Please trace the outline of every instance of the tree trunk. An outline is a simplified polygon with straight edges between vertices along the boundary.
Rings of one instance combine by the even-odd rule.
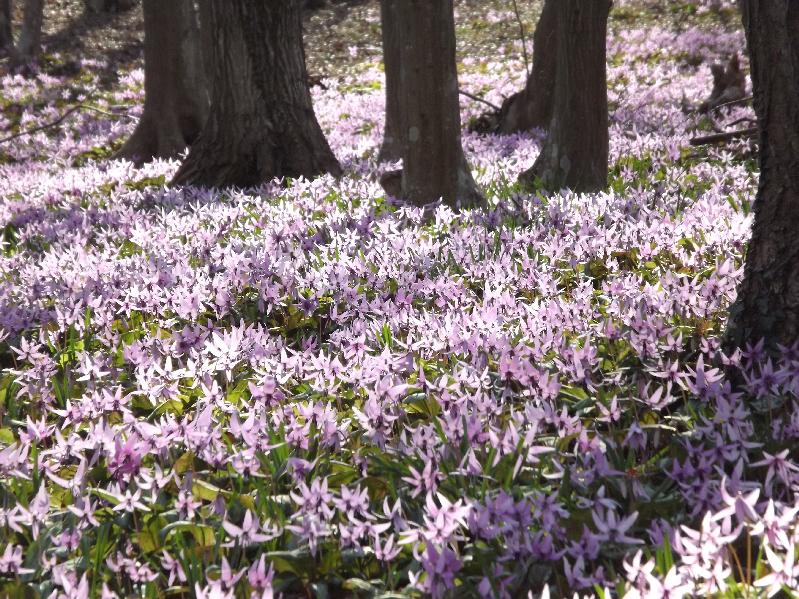
[[[108,8],[106,5],[108,4],[107,0],[84,0],[84,4],[87,11],[92,12],[101,12],[107,10]]]
[[[597,191],[606,187],[608,163],[608,117],[606,71],[606,29],[611,0],[556,0],[556,12],[558,33],[552,116],[546,141],[533,167],[520,175],[520,183],[531,188],[538,179],[546,188],[554,190],[569,188],[579,192]]]
[[[0,0],[0,51],[9,50],[13,47],[13,36],[11,14],[12,0]]]
[[[401,66],[401,38],[397,20],[398,0],[381,0],[381,24],[385,81],[386,110],[385,114],[384,137],[378,156],[378,161],[396,161],[402,158],[402,143],[401,135],[404,128],[401,123],[402,111],[399,102],[401,98],[400,92]]]
[[[500,112],[497,133],[508,134],[538,128],[546,128],[549,124],[552,116],[553,98],[556,64],[556,54],[558,35],[557,0],[546,0],[534,34],[533,43],[533,67],[523,90],[512,95],[503,102]]]
[[[405,0],[398,5],[396,18],[401,41],[401,63],[399,87],[397,91],[402,112],[403,141],[403,168],[401,176],[401,195],[416,205],[422,205],[441,199],[451,207],[471,207],[483,202],[472,176],[461,146],[460,114],[455,54],[455,33],[452,0]],[[385,186],[390,195],[393,190],[389,183]]]
[[[794,0],[744,0],[741,4],[750,60],[755,112],[757,116],[759,132],[760,182],[753,210],[754,218],[752,233],[747,252],[743,280],[738,290],[738,297],[731,310],[727,338],[730,344],[736,346],[765,339],[771,349],[776,343],[791,344],[799,339],[799,186],[799,50],[799,4]]]
[[[133,5],[133,0],[84,0],[84,4],[87,11],[96,13],[125,10],[129,8]]]
[[[43,22],[44,0],[26,0],[22,26],[17,46],[15,52],[15,63],[20,64],[31,62],[37,58],[41,48],[41,37]]]
[[[214,32],[211,110],[206,124],[174,179],[174,184],[192,184],[212,187],[233,186],[255,186],[276,177],[313,177],[325,172],[340,174],[340,166],[325,139],[314,113],[309,89],[302,41],[301,0],[287,0],[283,2],[251,2],[247,0],[209,0],[209,21]]]
[[[203,69],[197,18],[192,0],[143,0],[145,35],[145,103],[142,117],[132,135],[117,155],[139,164],[154,158],[174,158],[184,151],[196,138],[208,114],[208,97]]]

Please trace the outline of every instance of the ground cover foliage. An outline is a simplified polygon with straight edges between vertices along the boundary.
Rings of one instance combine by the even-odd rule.
[[[387,199],[378,182],[383,99],[381,66],[367,57],[313,88],[317,116],[346,173],[343,178],[276,182],[253,191],[165,188],[178,163],[157,162],[139,169],[109,158],[132,129],[142,101],[142,71],[134,68],[109,88],[97,79],[103,64],[84,58],[77,74],[2,78],[2,128],[7,136],[52,121],[77,102],[85,104],[60,124],[0,145],[0,361],[0,523],[2,592],[14,596],[330,597],[583,595],[649,597],[766,595],[797,588],[797,437],[799,433],[799,346],[772,359],[759,346],[720,351],[727,309],[735,297],[758,177],[749,142],[701,150],[688,147],[689,137],[715,124],[685,107],[700,105],[711,86],[710,63],[743,50],[743,34],[703,6],[675,2],[693,19],[691,27],[652,23],[646,3],[619,2],[609,38],[612,184],[606,194],[521,194],[513,181],[535,161],[540,135],[464,136],[464,149],[491,208],[457,213],[440,206],[431,217]],[[461,54],[461,87],[498,104],[526,79],[518,45],[502,54]],[[459,6],[459,32],[471,48],[481,47],[463,32],[515,24],[508,5],[471,17]],[[728,123],[752,114],[744,106],[711,115]],[[464,100],[464,123],[485,108]],[[362,18],[378,18],[374,6]]]

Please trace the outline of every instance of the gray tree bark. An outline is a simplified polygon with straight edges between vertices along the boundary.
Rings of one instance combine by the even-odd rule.
[[[734,347],[764,339],[772,350],[777,343],[791,344],[799,339],[799,196],[799,62],[799,4],[793,0],[742,0],[741,5],[751,67],[755,111],[758,119],[760,174],[759,187],[753,209],[754,220],[746,257],[743,280],[738,290],[737,300],[731,310],[727,336],[728,343]]]
[[[24,8],[24,13],[22,26],[14,55],[14,61],[18,64],[22,64],[35,60],[39,55],[41,48],[41,38],[43,22],[44,0],[26,0]]]
[[[313,177],[326,172],[338,175],[341,169],[324,136],[315,116],[310,95],[302,41],[301,0],[286,0],[282,2],[253,2],[246,0],[209,0],[208,17],[214,34],[211,60],[213,67],[211,75],[212,98],[209,116],[198,138],[173,180],[173,184],[192,184],[212,187],[235,186],[246,187],[258,185],[275,177]]]
[[[520,183],[531,188],[538,180],[546,188],[553,190],[569,188],[579,192],[597,191],[606,187],[608,164],[608,116],[606,70],[606,40],[607,20],[611,4],[610,0],[556,0],[556,12],[558,35],[552,114],[547,137],[540,154],[533,166],[519,176]]]
[[[404,128],[401,122],[402,112],[400,105],[401,95],[400,90],[401,70],[401,39],[396,12],[398,8],[398,0],[381,0],[381,25],[385,82],[386,109],[385,113],[384,136],[378,156],[378,162],[395,161],[402,158],[402,149],[403,145],[402,132]]]
[[[462,149],[460,114],[455,54],[455,32],[452,0],[405,0],[398,4],[396,15],[397,25],[401,40],[400,79],[397,91],[402,112],[403,169],[401,175],[400,195],[418,206],[442,199],[449,206],[467,208],[482,204],[484,200],[478,191]],[[381,180],[389,194],[396,195],[396,185],[389,176]]]
[[[143,114],[134,132],[117,155],[139,164],[155,158],[175,158],[194,142],[207,117],[209,101],[202,58],[198,20],[192,0],[144,0],[143,7],[145,34],[145,102]]]

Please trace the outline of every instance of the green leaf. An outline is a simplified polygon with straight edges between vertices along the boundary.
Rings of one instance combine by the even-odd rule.
[[[214,530],[209,525],[199,524],[187,521],[178,521],[170,524],[161,529],[160,534],[161,540],[165,542],[174,533],[190,532],[196,543],[202,547],[212,547],[215,543]]]
[[[308,550],[297,549],[292,551],[271,551],[264,554],[265,558],[270,561],[278,572],[290,572],[304,580],[314,571],[314,564],[312,556]]]
[[[214,501],[222,491],[214,485],[205,481],[199,480],[194,480],[192,483],[192,493],[194,497],[207,501]]]
[[[121,498],[118,496],[104,489],[100,488],[90,488],[90,493],[95,495],[100,498],[105,500],[115,506],[120,504]]]
[[[8,428],[0,428],[0,443],[6,445],[10,445],[15,442],[15,438],[12,430]]]

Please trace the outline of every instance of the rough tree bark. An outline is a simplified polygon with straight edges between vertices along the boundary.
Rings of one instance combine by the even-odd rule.
[[[338,176],[341,169],[324,136],[313,111],[302,43],[301,0],[287,0],[283,2],[252,2],[248,0],[209,0],[208,16],[214,33],[212,53],[212,98],[209,116],[200,134],[174,179],[174,184],[194,184],[212,187],[233,186],[254,186],[276,177],[312,177],[328,171]]]
[[[197,16],[192,0],[144,0],[143,7],[145,34],[145,102],[143,114],[134,132],[117,155],[139,164],[155,158],[174,158],[192,144],[204,124],[208,111],[208,95],[205,83]]]
[[[397,186],[395,176],[384,177],[381,181],[389,195],[400,195],[419,206],[441,199],[450,206],[468,208],[484,202],[477,189],[462,149],[458,87],[455,57],[455,32],[452,0],[404,0],[397,6],[396,19],[401,41],[400,80],[397,91],[402,112],[403,169],[401,173],[401,185]]]
[[[545,128],[549,125],[552,115],[553,97],[556,63],[556,52],[558,36],[558,23],[556,5],[558,0],[546,0],[533,37],[533,67],[524,89],[508,97],[501,106],[496,131],[503,134],[508,134],[538,128]]]
[[[727,338],[730,345],[737,346],[762,339],[773,349],[776,343],[791,344],[799,339],[799,196],[799,62],[799,4],[794,0],[742,0],[741,5],[750,59],[755,111],[757,116],[759,133],[760,182],[753,210],[754,218],[752,233],[747,252],[743,280],[738,290],[738,297],[731,310]]]
[[[87,11],[96,13],[127,10],[133,7],[135,0],[84,0],[85,7]]]
[[[384,69],[385,73],[385,89],[386,105],[384,131],[384,138],[378,156],[378,162],[401,160],[403,142],[401,136],[404,128],[401,123],[402,111],[399,103],[401,99],[400,91],[401,65],[401,38],[396,15],[398,0],[381,0],[381,25]]]
[[[0,51],[5,51],[10,50],[13,46],[13,36],[11,16],[12,0],[0,0]]]
[[[22,25],[17,45],[14,54],[14,61],[18,64],[22,64],[33,61],[38,57],[41,47],[41,37],[43,22],[44,0],[26,0]]]
[[[546,188],[554,190],[568,188],[581,192],[597,191],[606,187],[608,163],[608,116],[606,74],[606,34],[608,14],[611,4],[610,0],[556,0],[556,14],[558,30],[552,116],[550,121],[548,135],[538,158],[532,167],[520,175],[520,182],[530,188],[537,178]]]

